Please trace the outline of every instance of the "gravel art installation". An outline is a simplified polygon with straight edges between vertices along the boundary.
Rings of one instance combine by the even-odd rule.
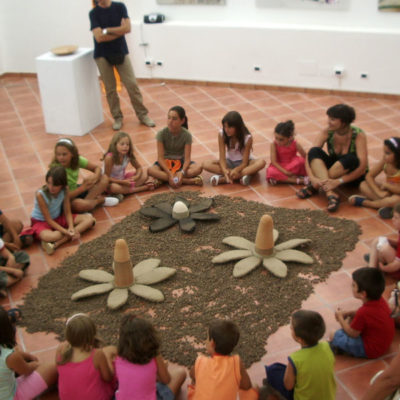
[[[284,262],[294,262],[306,264],[312,264],[313,260],[310,256],[303,252],[293,249],[293,248],[311,241],[308,239],[299,239],[297,238],[286,241],[278,245],[274,245],[278,238],[279,232],[273,228],[273,221],[271,215],[265,214],[261,218],[258,227],[255,243],[251,242],[243,237],[235,236],[231,236],[224,238],[222,242],[241,250],[233,250],[225,252],[213,258],[212,262],[217,264],[237,260],[241,260],[235,264],[233,272],[233,277],[241,277],[249,273],[262,263],[264,267],[277,277],[283,278],[287,276],[287,266]]]
[[[326,280],[332,272],[340,268],[347,252],[353,250],[361,231],[357,223],[346,219],[332,217],[325,212],[300,209],[277,208],[254,201],[247,201],[241,198],[219,195],[212,198],[212,212],[219,215],[221,221],[213,223],[198,223],[194,232],[185,234],[177,224],[166,231],[154,232],[149,231],[149,219],[137,210],[115,225],[105,234],[80,246],[75,253],[75,247],[64,247],[60,252],[70,253],[57,268],[52,268],[24,298],[21,323],[28,332],[49,332],[63,339],[66,317],[78,312],[88,313],[96,324],[100,337],[108,344],[117,344],[118,330],[124,313],[131,312],[149,319],[157,328],[161,338],[163,356],[169,361],[190,367],[199,352],[205,352],[206,331],[208,323],[216,318],[227,318],[236,322],[241,333],[237,350],[247,367],[264,356],[268,337],[280,327],[289,323],[291,313],[302,306],[302,302],[312,294],[315,284]],[[215,264],[211,262],[213,258],[227,251],[228,246],[221,241],[224,237],[237,236],[253,242],[257,236],[258,225],[264,214],[270,215],[275,229],[280,233],[274,244],[274,250],[283,243],[298,238],[306,238],[302,250],[314,261],[310,264],[290,261],[285,279],[277,277],[264,268],[256,268],[239,279],[233,276],[232,271],[237,260],[230,261],[225,264]],[[176,270],[176,274],[161,282],[151,283],[151,287],[160,291],[164,296],[164,302],[151,302],[135,295],[128,295],[125,304],[115,310],[108,307],[107,295],[95,295],[76,301],[71,301],[71,294],[91,286],[79,276],[83,269],[101,270],[108,273],[106,285],[116,278],[115,262],[125,262],[130,258],[125,271],[134,270],[134,285],[142,284],[137,270],[142,260],[155,259],[163,260],[161,264]],[[151,207],[161,203],[175,204],[177,193],[157,193],[146,200],[144,207]],[[193,206],[204,201],[198,191],[185,191],[179,193],[193,211]],[[118,239],[124,239],[131,253],[119,258],[113,250]],[[122,290],[130,294],[129,281]]]

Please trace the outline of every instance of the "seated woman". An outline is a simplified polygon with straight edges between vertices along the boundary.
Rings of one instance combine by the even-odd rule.
[[[327,109],[328,121],[328,127],[321,132],[316,139],[314,146],[309,151],[306,158],[306,167],[307,173],[311,182],[296,193],[299,198],[304,199],[308,198],[319,191],[322,191],[326,196],[328,200],[328,205],[327,210],[332,213],[338,209],[340,198],[335,190],[339,185],[351,183],[357,186],[364,178],[368,165],[366,135],[361,129],[351,125],[356,116],[355,111],[352,107],[344,104],[338,104]],[[322,149],[325,143],[327,144],[327,153]]]
[[[192,136],[188,129],[188,121],[185,110],[179,106],[173,106],[168,113],[168,126],[159,131],[156,136],[157,144],[157,161],[148,170],[148,175],[154,177],[154,187],[157,188],[162,183],[168,183],[172,188],[177,188],[184,184],[202,186],[203,182],[201,175],[202,167],[196,164],[191,160]]]

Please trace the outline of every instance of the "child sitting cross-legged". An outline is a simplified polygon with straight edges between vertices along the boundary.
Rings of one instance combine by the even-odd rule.
[[[385,280],[382,272],[376,268],[364,267],[353,272],[352,276],[353,280],[352,285],[353,296],[361,300],[363,304],[358,310],[352,311],[344,311],[338,308],[334,315],[342,328],[336,331],[331,337],[331,346],[334,351],[342,351],[355,357],[378,358],[387,352],[393,340],[395,328],[394,321],[391,317],[391,311],[386,301],[382,296],[385,288]]]
[[[210,324],[207,332],[206,349],[210,356],[199,356],[190,371],[190,375],[193,384],[188,387],[188,398],[191,400],[208,400],[213,399],[236,400],[238,392],[240,400],[247,400],[258,399],[258,391],[252,387],[251,381],[243,364],[238,355],[231,355],[239,340],[240,335],[239,330],[234,322],[223,320],[216,320]]]
[[[320,342],[325,332],[325,323],[321,315],[314,311],[304,310],[300,310],[293,313],[291,321],[291,331],[293,339],[300,344],[301,349],[291,354],[288,358],[289,362],[287,366],[280,363],[275,363],[266,367],[267,377],[266,381],[267,387],[271,387],[280,393],[285,399],[315,399],[334,400],[336,392],[336,384],[334,374],[334,356],[328,343],[324,341]]]

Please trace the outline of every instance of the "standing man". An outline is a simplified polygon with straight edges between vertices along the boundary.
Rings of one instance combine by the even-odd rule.
[[[114,122],[112,126],[114,130],[120,130],[122,126],[123,116],[120,106],[120,101],[117,93],[116,82],[113,67],[115,66],[126,89],[127,89],[131,102],[137,116],[141,123],[149,127],[154,127],[155,123],[148,115],[148,110],[143,104],[143,99],[137,84],[133,69],[128,54],[128,47],[124,36],[131,31],[131,26],[126,7],[123,3],[106,0],[98,0],[96,6],[90,11],[89,15],[94,41],[94,58],[98,68],[105,87],[107,99]]]

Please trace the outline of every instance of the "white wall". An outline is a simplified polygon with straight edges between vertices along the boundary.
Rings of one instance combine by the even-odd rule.
[[[226,82],[249,83],[390,93],[400,94],[400,80],[397,75],[400,68],[399,44],[400,34],[400,14],[378,12],[377,7],[378,0],[350,0],[349,10],[343,11],[303,10],[256,7],[256,0],[227,0],[227,6],[158,6],[155,0],[125,0],[132,22],[132,32],[127,38],[137,77],[151,77]],[[14,0],[3,5],[6,28],[2,36],[4,72],[35,72],[34,58],[52,47],[63,44],[77,44],[83,47],[93,47],[87,14],[91,6],[91,0],[36,0],[32,2]],[[166,15],[166,23],[150,25],[142,24],[143,14],[156,11]],[[150,68],[145,65],[145,58],[162,61],[164,65]],[[342,79],[333,75],[334,66],[342,66],[346,69]],[[359,78],[362,72],[368,72],[368,79]],[[260,66],[262,71],[254,72],[254,65]],[[148,43],[147,47],[139,46],[142,41]]]

